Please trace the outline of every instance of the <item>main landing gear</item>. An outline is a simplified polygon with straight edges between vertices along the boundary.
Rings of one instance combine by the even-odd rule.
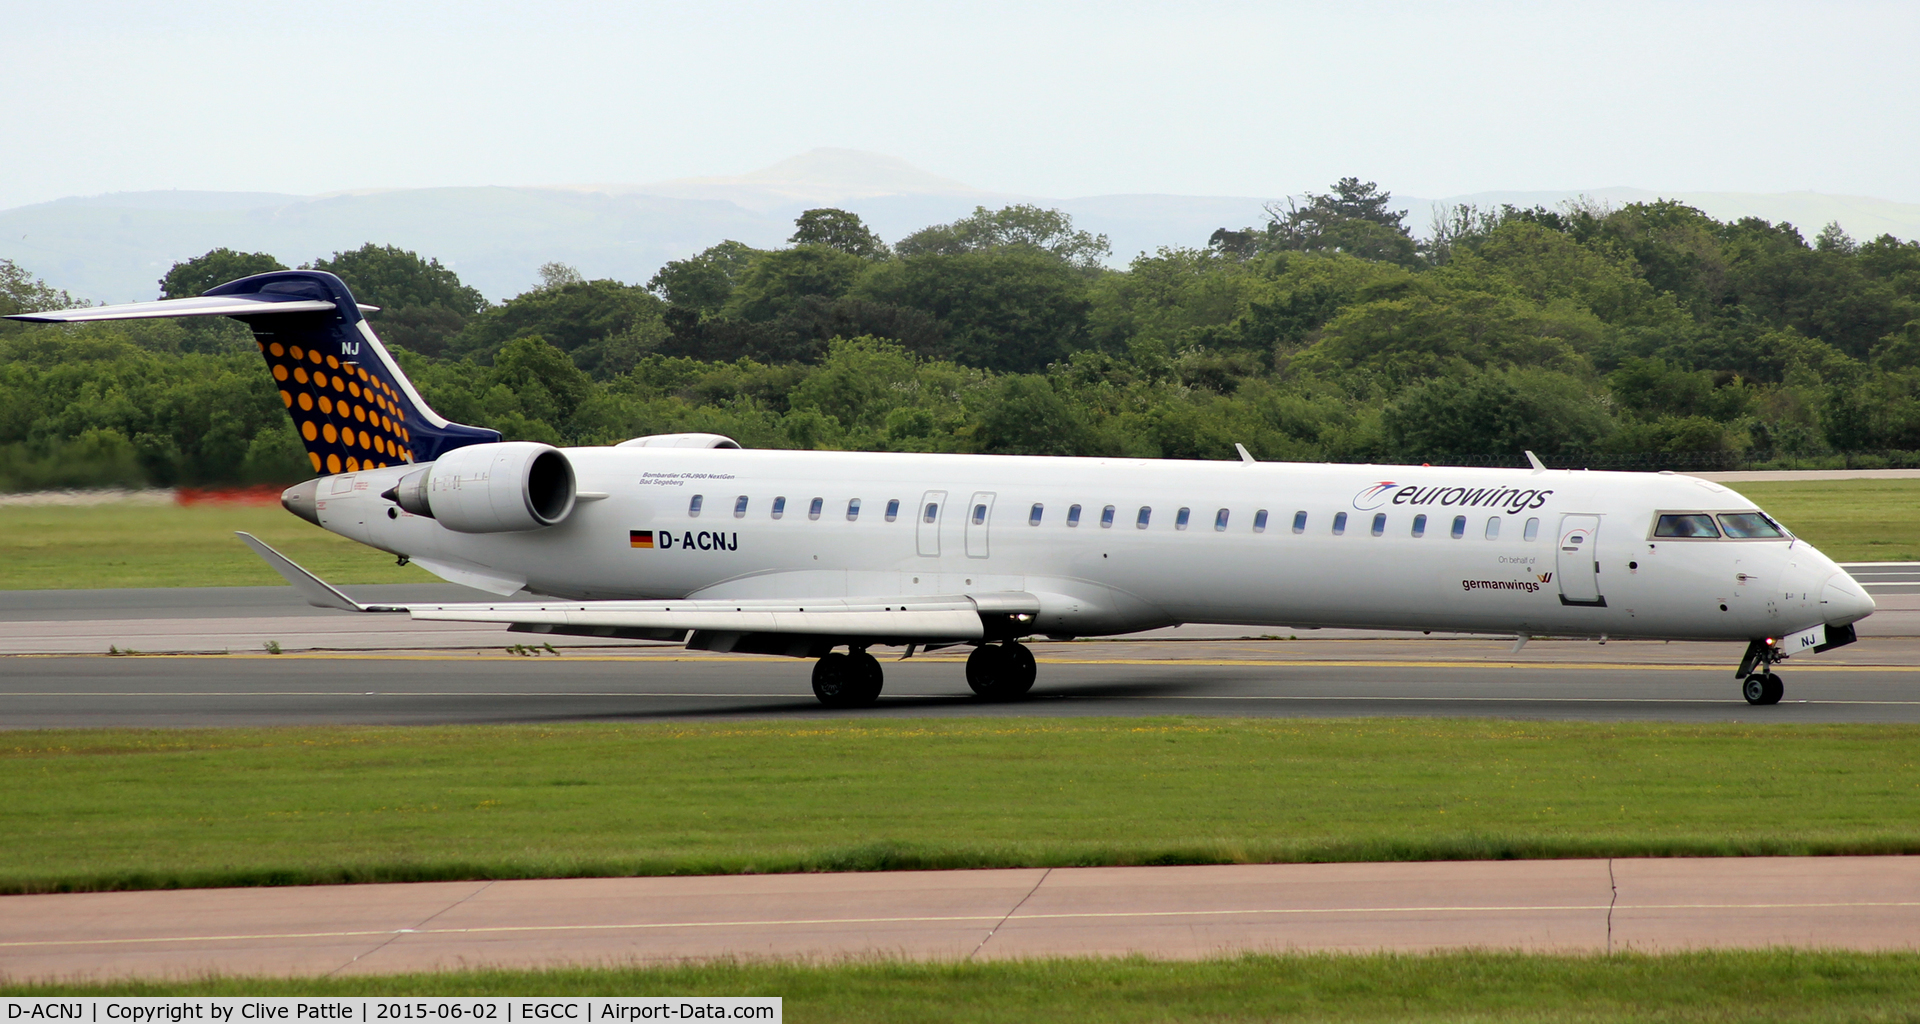
[[[1780,676],[1773,671],[1773,666],[1786,659],[1787,655],[1769,640],[1752,640],[1736,674],[1742,681],[1742,696],[1751,706],[1772,705],[1779,703],[1784,694],[1784,685]]]
[[[831,652],[821,657],[815,666],[812,675],[812,688],[820,702],[830,707],[862,707],[874,704],[883,689],[884,675],[879,662],[863,648],[856,648],[845,654]]]
[[[1031,650],[1013,640],[998,644],[984,644],[975,648],[966,663],[966,677],[969,687],[979,696],[990,700],[1019,698],[1029,691],[1036,679],[1037,667]]]
[[[812,689],[821,704],[835,708],[867,707],[874,704],[882,691],[884,679],[881,665],[863,646],[845,653],[829,652],[818,659],[812,673]],[[989,700],[1007,700],[1024,696],[1036,681],[1037,667],[1031,650],[1013,640],[996,644],[983,644],[975,648],[967,660],[965,671],[969,687],[981,698]]]

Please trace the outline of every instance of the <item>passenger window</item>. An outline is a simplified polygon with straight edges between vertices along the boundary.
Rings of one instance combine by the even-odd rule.
[[[1348,516],[1344,511],[1335,514],[1333,521],[1332,532],[1336,536],[1344,534]]]
[[[818,520],[821,515],[824,503],[822,497],[814,497],[811,501],[809,506],[808,517],[811,520]]]
[[[1137,515],[1136,525],[1137,529],[1146,529],[1149,525],[1151,513],[1151,508],[1148,506],[1141,506]]]
[[[1467,521],[1465,516],[1456,516],[1453,520],[1450,535],[1452,539],[1460,539],[1464,537]]]
[[[936,521],[939,507],[937,503],[928,503],[925,507],[922,520],[926,523],[933,523]]]
[[[1723,514],[1718,517],[1727,537],[1739,539],[1770,538],[1782,538],[1786,536],[1785,531],[1761,512]]]
[[[749,498],[745,495],[741,495],[736,500],[734,511],[734,518],[743,518],[746,514],[749,503]]]
[[[688,511],[689,517],[697,517],[700,515],[703,503],[703,495],[696,494],[691,497],[689,504]]]
[[[1036,526],[1040,525],[1043,515],[1043,503],[1034,503],[1030,509],[1029,522],[1030,526]]]
[[[981,525],[985,523],[987,515],[988,507],[985,503],[975,505],[972,515],[972,521],[974,525]]]
[[[771,505],[771,518],[778,520],[783,517],[786,500],[785,496],[776,496]]]
[[[1718,538],[1720,534],[1711,515],[1699,513],[1697,514],[1667,514],[1659,516],[1654,533],[1654,537],[1685,539]]]
[[[1187,530],[1190,520],[1191,510],[1187,507],[1182,507],[1177,512],[1175,525],[1177,530]]]
[[[1538,536],[1540,521],[1538,518],[1529,518],[1526,522],[1524,527],[1523,536],[1524,541],[1528,542],[1532,542],[1536,540]]]
[[[1382,536],[1386,530],[1387,516],[1385,513],[1376,513],[1373,519],[1371,529],[1371,535],[1377,537]]]
[[[1427,523],[1427,516],[1424,514],[1419,514],[1414,517],[1412,524],[1411,535],[1414,538],[1422,538],[1425,532]]]
[[[887,505],[884,516],[886,522],[892,522],[896,521],[901,503],[899,499],[890,499]]]
[[[1485,530],[1485,539],[1490,540],[1497,540],[1500,534],[1501,524],[1501,518],[1497,516],[1488,518]]]
[[[1266,528],[1269,514],[1267,510],[1261,509],[1256,512],[1253,522],[1253,533],[1263,533]]]
[[[1101,528],[1111,528],[1114,522],[1116,510],[1115,506],[1109,505],[1104,507],[1101,518]]]
[[[1066,525],[1071,528],[1077,528],[1081,514],[1081,505],[1075,504],[1069,507],[1066,521]]]
[[[1223,532],[1227,530],[1229,519],[1229,509],[1222,508],[1217,511],[1215,521],[1214,527],[1217,532]]]
[[[1297,511],[1293,519],[1292,532],[1296,534],[1304,533],[1307,526],[1308,519],[1308,515],[1306,511]]]
[[[858,518],[861,508],[861,499],[855,498],[849,500],[847,508],[846,517],[848,521],[854,521]]]

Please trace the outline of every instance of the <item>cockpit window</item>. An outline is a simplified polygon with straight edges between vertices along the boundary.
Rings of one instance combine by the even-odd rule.
[[[1720,534],[1711,515],[1703,513],[1685,513],[1681,514],[1664,514],[1659,516],[1654,533],[1655,538],[1692,538],[1705,539],[1718,538]]]
[[[1784,538],[1786,534],[1782,528],[1761,513],[1755,512],[1727,513],[1718,516],[1721,526],[1727,537],[1741,539],[1764,538]]]

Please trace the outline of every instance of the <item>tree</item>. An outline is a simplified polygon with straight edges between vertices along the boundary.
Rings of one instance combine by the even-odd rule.
[[[580,284],[585,282],[583,275],[573,266],[556,261],[551,261],[541,265],[537,272],[541,282],[540,288],[551,289],[573,284]]]
[[[987,453],[1066,456],[1085,454],[1091,442],[1091,432],[1081,411],[1054,389],[1044,377],[1016,375],[1002,380],[979,422],[975,438],[980,450]]]
[[[222,246],[196,258],[175,263],[159,282],[161,299],[177,299],[197,296],[218,285],[257,274],[289,269],[269,253],[242,253]]]
[[[1270,218],[1265,240],[1268,248],[1312,252],[1342,252],[1368,259],[1411,266],[1417,263],[1417,247],[1403,222],[1405,213],[1390,210],[1391,194],[1380,190],[1375,182],[1362,183],[1355,177],[1345,177],[1334,184],[1331,194],[1307,193],[1304,207],[1289,199],[1283,212],[1277,203],[1266,207]]]
[[[0,316],[22,313],[62,309],[85,305],[84,301],[76,301],[65,291],[52,288],[10,259],[0,258]],[[6,327],[22,326],[12,322],[0,321]]]
[[[1013,249],[945,255],[918,255],[873,266],[862,279],[853,297],[921,310],[937,318],[947,331],[947,348],[957,363],[1007,372],[1034,372],[1084,346],[1089,305],[1087,276],[1052,255],[1030,249]]]
[[[1390,442],[1404,458],[1427,460],[1493,455],[1516,456],[1527,450],[1555,452],[1588,448],[1607,433],[1609,425],[1604,409],[1580,381],[1564,374],[1535,369],[1519,369],[1504,371],[1471,371],[1428,380],[1409,388],[1385,408],[1382,420]]]
[[[867,262],[856,256],[822,245],[801,245],[793,248],[762,253],[754,260],[740,280],[722,311],[727,316],[754,322],[773,320],[806,296],[818,296],[833,299],[847,294]]]
[[[668,261],[647,283],[647,288],[674,305],[692,309],[703,315],[714,315],[724,306],[760,251],[736,241],[726,240],[684,260]]]
[[[997,250],[1024,250],[1046,254],[1080,269],[1096,269],[1112,251],[1107,236],[1076,230],[1069,215],[1061,211],[1023,204],[992,211],[978,206],[972,215],[950,224],[928,227],[905,238],[895,248],[900,255],[956,255]]]
[[[511,339],[534,335],[572,356],[581,369],[604,378],[623,370],[641,353],[627,350],[612,364],[608,359],[622,348],[607,343],[622,336],[650,343],[666,335],[659,326],[665,305],[642,287],[609,280],[599,280],[529,291],[477,317],[449,344],[450,352],[489,360]]]
[[[821,208],[805,211],[795,222],[797,230],[787,241],[796,245],[820,245],[863,258],[880,258],[891,254],[885,242],[867,228],[856,214],[833,208]]]
[[[311,263],[305,268],[332,272],[341,278],[359,301],[382,308],[374,317],[377,331],[384,340],[430,355],[443,353],[450,339],[489,305],[479,291],[463,284],[452,270],[441,265],[437,259],[424,260],[415,253],[394,246],[369,243],[360,248]]]

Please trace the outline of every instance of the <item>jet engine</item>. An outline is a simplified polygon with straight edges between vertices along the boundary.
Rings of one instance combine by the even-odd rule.
[[[576,502],[576,479],[569,460],[556,447],[534,442],[506,442],[472,445],[451,450],[432,463],[401,478],[397,485],[383,495],[411,514],[437,519],[446,528],[467,534],[525,531],[559,524],[569,516]]]

